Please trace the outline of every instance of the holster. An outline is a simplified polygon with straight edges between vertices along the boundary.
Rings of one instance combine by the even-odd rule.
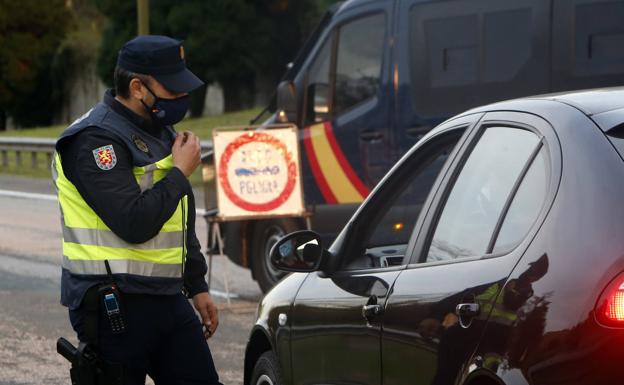
[[[119,364],[108,363],[100,359],[97,354],[88,344],[81,342],[78,348],[74,347],[70,342],[63,338],[57,339],[57,352],[69,361],[72,365],[70,372],[71,381],[72,385],[123,385],[123,367]]]
[[[98,295],[98,287],[94,286],[87,291],[84,298],[83,303],[85,314],[85,320],[84,329],[85,341],[81,341],[78,348],[62,337],[57,340],[57,352],[69,361],[72,365],[70,371],[71,381],[72,385],[123,385],[123,368],[121,364],[110,363],[103,360],[99,357],[97,352],[98,338],[98,322],[100,302]]]

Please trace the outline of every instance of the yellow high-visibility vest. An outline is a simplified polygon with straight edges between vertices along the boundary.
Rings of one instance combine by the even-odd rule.
[[[504,293],[499,294],[500,288],[499,284],[494,284],[489,287],[481,294],[476,297],[477,302],[481,304],[482,313],[485,318],[489,315],[489,321],[505,325],[513,325],[516,321],[518,317],[516,311],[508,310],[503,303],[504,299]]]
[[[149,277],[182,278],[186,254],[186,230],[188,214],[188,199],[186,195],[180,200],[175,211],[162,227],[158,234],[147,242],[136,244],[127,242],[117,236],[91,208],[84,200],[76,188],[64,175],[60,156],[56,152],[52,166],[53,178],[57,190],[61,211],[61,219],[63,238],[63,267],[74,274],[87,275],[107,275],[105,260],[109,261],[112,274],[128,274]],[[140,167],[134,166],[133,172],[141,191],[151,188],[155,183],[164,178],[173,167],[173,159],[171,154],[155,163]]]

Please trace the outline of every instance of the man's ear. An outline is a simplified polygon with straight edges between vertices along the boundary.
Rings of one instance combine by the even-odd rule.
[[[142,86],[142,82],[139,78],[134,78],[130,81],[129,86],[129,93],[131,97],[136,99],[141,100],[145,98],[146,91],[144,87]]]

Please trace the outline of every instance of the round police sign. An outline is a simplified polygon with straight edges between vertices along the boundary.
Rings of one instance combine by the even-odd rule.
[[[224,218],[232,218],[287,215],[299,215],[303,213],[303,205],[300,182],[298,146],[296,129],[292,127],[285,128],[280,128],[249,131],[232,131],[218,130],[213,134],[217,175],[217,192],[219,207],[219,215]]]

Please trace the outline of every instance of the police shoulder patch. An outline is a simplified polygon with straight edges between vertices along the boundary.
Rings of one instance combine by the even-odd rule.
[[[93,154],[97,165],[100,169],[105,170],[109,170],[113,168],[116,164],[117,160],[112,144],[110,145],[103,146],[93,150]]]

